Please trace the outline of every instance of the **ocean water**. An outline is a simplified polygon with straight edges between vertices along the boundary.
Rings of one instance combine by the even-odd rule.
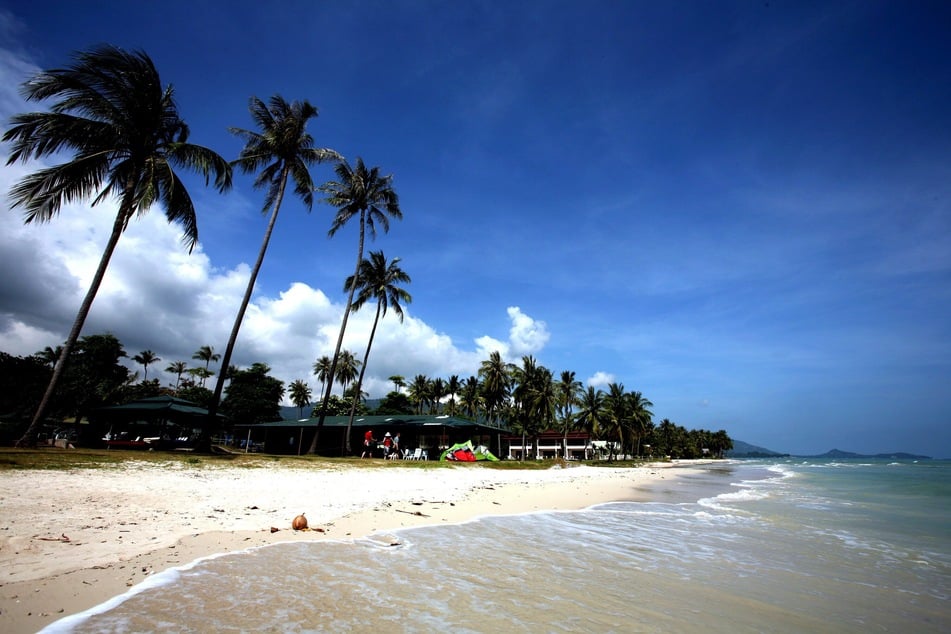
[[[717,463],[696,474],[648,484],[652,503],[615,502],[580,511],[483,518],[466,524],[411,529],[355,541],[281,544],[204,560],[157,575],[104,605],[50,625],[49,632],[702,632],[951,632],[951,462],[781,460]]]

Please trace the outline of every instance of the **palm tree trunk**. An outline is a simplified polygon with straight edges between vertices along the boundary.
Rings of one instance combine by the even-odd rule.
[[[352,284],[349,290],[348,297],[334,354],[331,362],[331,366],[327,380],[327,386],[323,397],[315,433],[308,453],[316,454],[319,436],[325,420],[327,408],[342,344],[354,295],[356,284]],[[363,254],[365,230],[365,210],[361,210],[357,260],[353,276],[354,281],[356,281],[363,258]]]
[[[289,168],[286,164],[281,175],[281,180],[279,190],[274,202],[272,211],[257,258],[238,312],[235,319],[228,343],[222,358],[214,392],[208,408],[208,414],[199,444],[198,450],[210,449],[210,431],[215,426],[217,413],[226,376],[241,325],[252,294],[255,282],[263,262],[282,202],[289,173]],[[210,358],[206,363],[206,368],[210,362]]]
[[[378,300],[375,318],[371,331],[365,354],[355,389],[345,437],[345,455],[349,456],[351,453],[350,437],[352,425],[355,415],[356,405],[361,393],[362,387],[362,383],[370,352],[380,316],[382,304]]]
[[[79,310],[71,330],[54,367],[50,381],[31,422],[24,434],[16,443],[16,447],[35,447],[37,435],[50,401],[63,374],[68,358],[78,339],[81,331],[101,284],[110,261],[120,237],[126,225],[126,221],[132,210],[131,205],[125,203],[117,215],[113,228],[89,288]]]

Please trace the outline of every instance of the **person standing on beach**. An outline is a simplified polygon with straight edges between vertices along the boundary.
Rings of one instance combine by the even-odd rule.
[[[376,441],[373,437],[373,430],[371,429],[365,433],[364,445],[364,449],[361,458],[372,457],[373,449],[373,445]]]
[[[400,440],[400,433],[398,432],[393,436],[392,443],[392,451],[398,459],[402,457],[399,446]]]

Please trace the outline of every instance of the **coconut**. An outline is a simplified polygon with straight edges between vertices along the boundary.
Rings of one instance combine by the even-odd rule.
[[[303,513],[294,518],[292,522],[292,528],[295,530],[301,530],[306,529],[308,525],[307,520]]]

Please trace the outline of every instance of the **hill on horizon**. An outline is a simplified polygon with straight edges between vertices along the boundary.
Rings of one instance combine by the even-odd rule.
[[[726,457],[739,458],[753,458],[776,457],[788,457],[790,454],[778,452],[751,444],[740,440],[733,440],[733,449],[723,453]]]

